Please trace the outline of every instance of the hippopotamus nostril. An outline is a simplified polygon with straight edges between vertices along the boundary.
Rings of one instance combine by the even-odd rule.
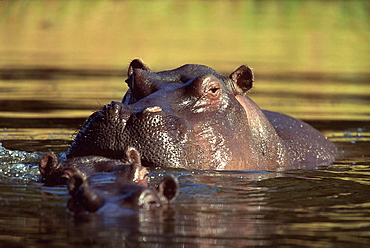
[[[100,112],[101,114],[102,119],[104,119],[107,123],[111,123],[112,121],[116,123],[122,123],[124,124],[128,118],[129,118],[133,111],[132,110],[128,105],[125,105],[119,102],[113,101],[111,103],[104,105],[104,106]]]
[[[120,103],[118,102],[113,101],[110,103],[105,105],[102,110],[106,115],[107,116],[119,116],[120,113],[122,108]]]

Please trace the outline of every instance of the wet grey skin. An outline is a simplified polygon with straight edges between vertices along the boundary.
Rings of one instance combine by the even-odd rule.
[[[48,186],[65,185],[73,175],[77,174],[85,179],[90,181],[103,180],[113,180],[118,179],[127,182],[132,182],[140,185],[147,186],[147,181],[146,176],[149,172],[145,167],[141,165],[141,161],[140,154],[133,148],[128,148],[126,155],[127,159],[123,160],[107,158],[107,157],[92,155],[67,159],[66,161],[58,161],[57,156],[53,153],[47,153],[42,156],[39,163],[39,169],[41,176],[41,181]]]
[[[92,186],[88,184],[87,180],[80,175],[74,174],[67,183],[68,190],[71,197],[67,204],[67,208],[72,212],[77,214],[84,213],[95,213],[109,215],[116,215],[122,213],[131,213],[127,210],[137,211],[144,210],[153,210],[162,209],[168,207],[169,203],[175,198],[178,193],[178,181],[175,177],[169,176],[165,177],[158,185],[156,188],[144,186],[122,180],[116,180],[115,182]]]
[[[333,161],[337,155],[337,148],[317,130],[302,121],[286,115],[261,109],[247,96],[247,92],[253,87],[254,77],[252,70],[243,64],[227,77],[204,65],[188,64],[172,70],[153,72],[140,59],[131,61],[126,82],[129,88],[121,102],[112,102],[95,112],[87,119],[67,152],[69,158],[82,156],[95,155],[118,159],[127,159],[126,154],[127,147],[134,147],[141,155],[142,166],[152,167],[164,167],[196,169],[235,170],[276,170],[292,164],[313,164]]]

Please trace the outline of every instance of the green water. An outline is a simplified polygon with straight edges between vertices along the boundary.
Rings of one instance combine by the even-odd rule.
[[[370,5],[368,1],[12,1],[0,1],[0,143],[0,247],[233,247],[252,246],[365,247],[370,244],[370,76],[369,13]],[[226,75],[245,62],[254,69],[256,79],[254,87],[249,95],[261,108],[281,112],[305,120],[325,134],[340,150],[340,158],[332,165],[303,170],[288,168],[284,172],[210,171],[166,170],[157,169],[150,172],[150,182],[153,186],[166,174],[174,174],[180,180],[180,193],[169,210],[155,213],[145,212],[117,218],[92,215],[76,217],[67,212],[65,206],[68,196],[65,187],[46,187],[39,183],[36,165],[40,153],[48,151],[65,152],[85,117],[112,100],[119,101],[127,88],[124,81],[129,61],[139,56],[155,71],[174,68],[187,63],[205,64]]]

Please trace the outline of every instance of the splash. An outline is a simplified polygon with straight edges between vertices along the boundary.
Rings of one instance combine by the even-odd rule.
[[[27,183],[33,181],[39,181],[39,176],[40,174],[37,166],[40,159],[41,155],[36,153],[31,153],[23,151],[16,151],[18,150],[11,151],[2,146],[2,143],[0,143],[0,182],[18,182]]]
[[[40,159],[41,155],[36,153],[31,153],[23,151],[13,150],[15,151],[8,150],[4,147],[3,147],[1,141],[0,143],[0,162],[1,164],[8,163],[21,163],[38,164],[38,163]]]

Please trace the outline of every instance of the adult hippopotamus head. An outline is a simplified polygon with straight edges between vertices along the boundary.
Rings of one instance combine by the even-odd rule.
[[[242,65],[227,77],[206,66],[189,64],[170,71],[153,72],[140,60],[133,60],[129,67],[127,81],[129,89],[121,102],[112,102],[93,114],[87,119],[67,153],[68,157],[99,155],[114,158],[124,158],[128,147],[134,147],[142,156],[142,164],[146,166],[177,167],[196,169],[273,169],[279,166],[299,162],[314,162],[328,160],[333,160],[336,154],[336,149],[323,135],[307,124],[288,116],[268,111],[262,111],[246,94],[252,86],[254,79],[252,71],[248,66]]]

